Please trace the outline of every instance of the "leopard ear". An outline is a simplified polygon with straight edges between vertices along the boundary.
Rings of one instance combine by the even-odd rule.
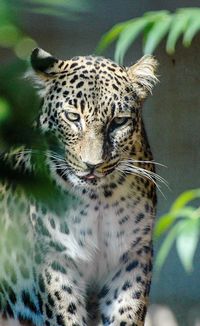
[[[61,72],[61,67],[63,71],[63,66],[65,62],[66,61],[60,60],[59,60],[53,56],[49,53],[40,48],[35,48],[32,52],[30,60],[31,64],[32,67],[36,74],[43,76],[47,78],[55,75],[56,74]]]
[[[132,66],[127,69],[127,72],[130,80],[140,100],[144,100],[148,95],[152,93],[153,86],[158,82],[158,78],[156,76],[156,70],[158,66],[158,62],[157,61],[153,56],[149,55],[145,55],[138,61]]]
[[[39,95],[43,95],[47,85],[46,82],[50,79],[52,78],[61,71],[61,67],[63,67],[65,61],[59,60],[47,52],[40,48],[35,48],[32,52],[30,59],[31,67],[31,68],[25,75],[25,77],[30,78],[28,79],[32,80],[36,87],[40,89],[39,94]]]
[[[39,74],[43,74],[48,75],[52,70],[58,61],[58,60],[49,53],[40,48],[35,48],[32,52],[30,60],[31,64],[32,67],[35,72]]]

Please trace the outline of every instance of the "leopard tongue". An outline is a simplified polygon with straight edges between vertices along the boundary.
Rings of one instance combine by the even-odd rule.
[[[96,179],[96,176],[92,174],[89,174],[84,177],[84,178],[89,180]]]

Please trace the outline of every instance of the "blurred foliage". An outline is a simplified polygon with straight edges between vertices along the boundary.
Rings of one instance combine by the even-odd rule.
[[[7,100],[3,98],[0,98],[0,126],[7,120],[9,119],[10,113],[10,106]]]
[[[34,119],[37,114],[39,103],[34,91],[31,86],[22,76],[27,67],[26,62],[22,61],[11,62],[8,66],[1,67],[0,72],[0,83],[1,87],[0,92],[0,151],[6,150],[12,146],[24,144],[24,140],[30,146],[32,139],[31,137],[33,136],[30,130],[32,124]]]
[[[200,200],[200,189],[195,189],[193,190],[189,190],[181,194],[176,200],[173,204],[168,213],[160,217],[155,227],[155,238],[157,239],[166,234],[166,236],[160,248],[156,258],[155,265],[156,270],[160,270],[165,262],[170,250],[175,242],[178,255],[182,264],[186,272],[191,272],[193,268],[193,260],[197,247],[198,243],[200,239],[200,205],[198,208],[190,203],[195,200]]]
[[[43,154],[49,137],[42,135],[31,127],[38,114],[39,101],[32,86],[23,78],[24,72],[28,69],[27,61],[33,48],[37,46],[36,42],[25,30],[23,24],[24,20],[32,14],[52,15],[61,17],[70,20],[79,18],[79,13],[89,9],[88,0],[17,0],[0,0],[0,49],[6,49],[13,52],[15,59],[6,65],[0,65],[0,154],[1,158],[0,163],[0,179],[5,179],[11,184],[21,184],[27,192],[45,201],[50,198],[49,203],[55,203],[54,197],[58,203],[58,197],[56,194],[57,189],[52,184],[49,179],[49,174],[44,172],[44,164],[45,158]],[[13,169],[3,158],[4,152],[9,152],[22,145],[28,148],[37,148],[37,152],[33,156],[33,163],[37,170],[37,175],[28,172],[23,178],[22,173]]]
[[[37,44],[35,40],[34,40],[28,35],[24,31],[20,23],[20,18],[23,14],[28,12],[40,14],[50,15],[62,17],[65,19],[77,19],[80,12],[89,11],[89,5],[87,0],[25,0],[20,0],[16,1],[12,0],[0,0],[0,47],[11,48],[19,59],[25,59],[29,56],[31,51]]]
[[[141,17],[138,17],[115,25],[103,36],[98,45],[96,52],[101,53],[113,42],[117,40],[114,57],[117,62],[122,63],[125,55],[128,49],[136,39],[139,34],[143,32],[143,50],[144,54],[152,54],[163,38],[167,35],[166,50],[168,54],[173,54],[175,51],[175,47],[179,37],[183,34],[183,44],[185,47],[189,47],[194,37],[200,30],[200,8],[180,8],[174,14],[166,10],[159,11],[147,12]]]
[[[19,8],[18,9],[13,6],[12,1],[8,0],[1,0],[0,3],[0,47],[12,49],[17,56],[22,59],[26,59],[30,52],[32,48],[36,46],[36,42],[30,37],[25,33],[20,25],[18,15],[17,15]]]
[[[78,18],[77,13],[84,12],[89,10],[89,3],[85,0],[33,0],[27,0],[23,2],[23,6],[28,10],[34,13],[41,14],[57,16],[61,17],[65,19],[76,19]]]
[[[62,16],[66,19],[78,18],[78,13],[89,9],[88,0],[17,0],[0,0],[0,48],[7,48],[14,52],[17,59],[15,63],[10,63],[5,67],[0,67],[0,149],[1,150],[7,145],[20,145],[23,137],[29,144],[31,139],[30,127],[37,113],[38,101],[31,86],[23,78],[23,74],[27,67],[26,61],[32,50],[38,44],[24,30],[21,18],[25,17],[27,12],[44,14],[48,15],[52,14]]]

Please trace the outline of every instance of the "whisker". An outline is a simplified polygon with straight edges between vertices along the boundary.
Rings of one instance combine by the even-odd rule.
[[[62,171],[61,176],[67,176],[70,172],[71,171],[67,170],[67,167]],[[68,172],[68,173],[67,174],[67,172]]]
[[[151,164],[152,164],[167,168],[167,166],[161,163],[157,162],[153,160],[152,161],[150,160],[141,160],[127,159],[126,162],[135,163]]]
[[[132,169],[125,169],[124,171],[125,173],[129,173],[140,177],[144,179],[146,178],[147,179],[154,183],[156,187],[160,192],[165,199],[167,198],[165,196],[161,189],[160,185],[159,185],[152,176],[147,173],[146,173],[143,171],[137,171],[136,169],[130,168]]]
[[[153,182],[156,186],[157,188],[163,196],[165,199],[165,197],[161,189],[161,187],[158,183],[158,182],[163,183],[168,189],[169,187],[167,181],[162,177],[156,173],[152,171],[147,170],[143,168],[135,166],[133,163],[137,163],[137,161],[129,159],[130,160],[126,160],[122,161],[121,162],[117,169],[126,173],[128,173],[139,176],[140,177],[146,178]],[[144,163],[148,163],[146,162],[152,163],[152,161],[147,161]],[[141,163],[142,162],[138,160],[138,163],[139,162]]]
[[[143,171],[151,175],[159,181],[164,184],[165,184],[165,186],[169,188],[168,182],[162,177],[158,174],[152,171],[136,166],[132,164],[129,163],[131,163],[138,162],[135,160],[123,160],[125,161],[121,161],[121,164],[125,165],[126,167],[133,168],[138,170]],[[153,161],[149,161],[150,163]],[[137,161],[140,162],[142,161]],[[157,163],[156,161],[155,163]],[[158,164],[160,164],[159,162]]]
[[[167,187],[169,187],[168,184],[168,182],[162,177],[156,173],[152,171],[147,170],[143,168],[133,166],[135,167],[133,168],[135,168],[139,171],[141,171],[147,173],[152,176],[152,177],[156,179],[162,183]],[[132,166],[128,165],[124,165],[130,168],[132,168]]]
[[[66,168],[66,164],[62,163],[60,164],[55,164],[55,167],[58,169]]]

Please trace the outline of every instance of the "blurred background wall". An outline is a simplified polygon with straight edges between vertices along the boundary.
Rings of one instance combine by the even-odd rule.
[[[165,164],[167,168],[158,167],[157,172],[165,178],[169,183],[171,191],[163,186],[162,190],[166,199],[158,192],[158,217],[167,211],[174,200],[183,190],[200,187],[200,59],[200,35],[194,38],[191,48],[185,49],[179,41],[174,55],[170,56],[165,53],[164,42],[158,47],[155,54],[160,64],[159,71],[160,82],[155,88],[153,97],[149,98],[144,107],[144,118],[154,156],[156,161]],[[19,6],[18,12],[21,28],[36,41],[39,46],[59,57],[64,59],[78,55],[93,54],[101,36],[116,23],[141,15],[147,11],[166,9],[172,11],[179,7],[191,7],[200,6],[200,2],[196,0],[185,1],[173,0],[164,1],[154,0],[142,0],[138,1],[130,0],[88,0],[84,10],[75,14],[63,13],[62,17],[39,14],[24,10]],[[173,249],[159,275],[154,276],[151,294],[151,320],[147,323],[152,326],[164,325],[196,326],[200,325],[200,250],[196,251],[194,269],[191,274],[186,274],[180,263],[175,250]],[[7,89],[5,83],[12,92],[12,100],[16,95],[18,106],[22,108],[25,101],[28,111],[37,105],[36,99],[25,82],[21,81],[19,90],[13,88],[26,66],[15,56],[11,50],[0,48],[0,94],[6,95]],[[125,58],[125,64],[130,65],[142,55],[142,41],[139,37],[137,42],[130,49]],[[113,60],[113,46],[104,53]],[[155,243],[155,253],[159,244]],[[164,308],[169,306],[171,313]],[[11,77],[6,79],[7,74]],[[12,110],[16,109],[14,104]]]

